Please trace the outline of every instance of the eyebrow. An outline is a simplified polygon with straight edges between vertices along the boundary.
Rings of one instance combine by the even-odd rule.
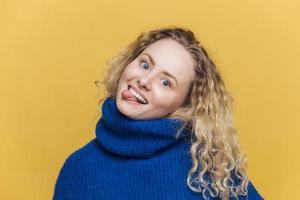
[[[178,82],[176,78],[174,77],[176,76],[174,76],[168,72],[167,71],[163,71],[164,74],[174,79],[178,87]],[[148,56],[152,65],[155,65],[155,61],[154,60],[151,56],[151,55],[147,53],[142,53],[147,56]]]

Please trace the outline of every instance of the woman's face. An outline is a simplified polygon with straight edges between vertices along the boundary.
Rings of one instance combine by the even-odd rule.
[[[139,56],[126,66],[123,73],[120,78],[117,89],[116,103],[119,111],[128,117],[134,119],[154,119],[164,117],[173,112],[183,104],[189,92],[190,84],[195,77],[194,62],[188,51],[179,43],[171,39],[163,39],[153,43],[144,50]],[[142,95],[147,102],[147,104],[139,103],[136,98],[133,90]],[[129,85],[133,88],[128,89]]]

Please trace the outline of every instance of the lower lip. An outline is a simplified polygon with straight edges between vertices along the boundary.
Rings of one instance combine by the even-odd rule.
[[[123,99],[133,104],[140,104],[140,103],[134,100],[128,99],[127,98],[123,96],[122,99]]]
[[[124,90],[121,94],[122,98],[122,99],[127,100],[125,101],[132,103],[130,104],[139,105],[144,105],[134,100],[130,99],[128,99],[124,94],[123,96],[123,92],[125,92],[127,90],[129,89]]]
[[[135,101],[126,99],[125,100],[133,104],[138,105],[143,105]]]

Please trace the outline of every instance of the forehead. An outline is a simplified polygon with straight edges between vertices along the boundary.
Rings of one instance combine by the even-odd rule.
[[[141,54],[146,53],[151,56],[155,63],[155,67],[158,67],[160,70],[169,72],[171,74],[177,79],[179,83],[187,83],[193,77],[194,73],[194,61],[190,54],[182,45],[175,41],[171,39],[164,39],[157,41],[147,47]]]

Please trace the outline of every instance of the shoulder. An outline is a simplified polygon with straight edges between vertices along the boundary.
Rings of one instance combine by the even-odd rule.
[[[248,196],[249,198],[247,199],[259,200],[263,200],[263,198],[256,189],[251,180],[250,179],[248,186]]]
[[[264,199],[259,193],[256,189],[251,180],[250,179],[248,185],[247,189],[248,191],[247,195],[243,196],[239,196],[239,198],[237,199],[242,200],[264,200]]]
[[[93,139],[81,147],[72,152],[65,160],[63,164],[62,168],[66,167],[70,167],[74,164],[79,161],[83,161],[93,154],[97,149],[96,145],[96,141],[97,140]]]
[[[83,172],[87,165],[89,165],[92,160],[93,155],[97,149],[97,144],[95,140],[96,139],[93,139],[83,146],[72,152],[65,160],[60,169],[55,185],[55,191],[64,190],[74,183],[75,183],[75,178],[76,180],[81,176],[83,176],[82,172]]]

